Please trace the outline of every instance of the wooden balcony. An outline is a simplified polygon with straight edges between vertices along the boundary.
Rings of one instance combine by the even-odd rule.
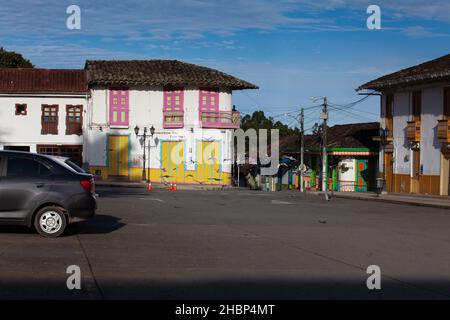
[[[450,143],[450,120],[438,120],[437,132],[437,136],[438,140],[442,143]]]
[[[233,129],[238,129],[240,126],[240,113],[236,111],[204,111],[200,113],[200,123],[203,128],[212,128]]]
[[[419,121],[409,121],[407,122],[406,133],[407,139],[411,142],[420,142],[421,138],[421,122]]]
[[[166,129],[175,128],[183,128],[184,126],[184,112],[182,111],[164,111],[163,114],[163,128],[168,128]]]

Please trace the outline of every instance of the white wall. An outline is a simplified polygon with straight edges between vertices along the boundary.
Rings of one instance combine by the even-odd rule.
[[[437,138],[437,120],[442,119],[443,107],[443,86],[437,86],[433,87],[422,87],[412,88],[407,91],[394,93],[393,121],[394,131],[394,173],[399,174],[407,174],[411,175],[412,165],[412,153],[409,142],[406,137],[406,131],[407,121],[411,120],[412,106],[412,92],[416,90],[421,90],[422,94],[421,127],[420,157],[423,170],[423,175],[440,175],[440,144]],[[386,105],[386,95],[382,96],[382,110],[384,115]],[[382,123],[384,126],[384,118],[382,118]],[[381,151],[380,157],[384,156]]]
[[[437,138],[437,121],[442,119],[443,109],[443,87],[435,87],[433,88],[427,88],[422,90],[422,103],[421,126],[421,141],[420,152],[421,164],[423,167],[423,175],[440,175],[440,144]]]
[[[89,118],[85,133],[87,140],[85,154],[87,162],[92,166],[106,166],[106,143],[108,134],[121,134],[130,135],[131,151],[131,157],[130,161],[132,167],[141,167],[143,151],[139,141],[135,136],[134,128],[137,124],[140,128],[154,126],[155,130],[154,140],[150,141],[151,146],[150,154],[151,168],[160,168],[160,152],[161,143],[155,146],[155,141],[169,140],[176,141],[181,140],[185,142],[186,170],[194,170],[196,158],[196,142],[200,140],[216,140],[221,141],[223,172],[231,172],[231,148],[232,130],[220,129],[204,129],[200,127],[198,110],[199,100],[199,93],[198,88],[189,87],[184,89],[184,128],[178,129],[163,129],[163,88],[156,88],[135,87],[129,89],[129,127],[125,129],[109,128],[108,122],[109,118],[108,107],[109,100],[108,87],[99,87],[92,90],[89,102]],[[219,110],[232,110],[232,94],[222,89],[219,96]]]
[[[55,95],[41,96],[22,96],[0,95],[0,117],[1,121],[0,132],[0,149],[7,145],[26,146],[30,146],[30,151],[35,152],[37,144],[55,144],[78,145],[83,144],[83,136],[65,134],[66,128],[66,105],[83,105],[83,121],[86,117],[86,100],[84,96],[80,96],[64,97]],[[42,104],[59,104],[58,135],[41,135],[41,108]],[[23,104],[27,104],[27,115],[15,115],[15,103]]]
[[[355,190],[355,178],[356,160],[353,158],[342,159],[338,164],[338,167],[344,166],[349,169],[346,171],[338,170],[338,179],[340,183],[340,190],[338,191],[349,192],[354,192]]]
[[[394,173],[399,174],[410,174],[411,163],[409,143],[406,136],[406,127],[410,117],[411,103],[410,92],[402,92],[394,94],[393,111],[393,115],[394,157]]]

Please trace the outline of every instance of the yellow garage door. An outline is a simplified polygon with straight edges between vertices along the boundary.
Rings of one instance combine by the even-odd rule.
[[[220,153],[220,143],[217,141],[201,141],[197,143],[197,178],[198,182],[208,184],[222,184],[222,175],[220,163],[221,154]]]
[[[161,180],[166,182],[177,183],[183,183],[185,180],[185,160],[184,141],[162,141],[161,158]]]
[[[108,136],[108,174],[114,176],[129,176],[129,136]]]

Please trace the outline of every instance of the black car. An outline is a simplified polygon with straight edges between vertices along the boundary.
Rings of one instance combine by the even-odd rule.
[[[95,187],[93,177],[68,159],[25,152],[11,151],[0,151],[0,225],[25,225],[29,227],[34,226],[41,235],[48,237],[57,237],[61,235],[68,224],[78,219],[85,219],[93,216],[97,207],[96,202]]]

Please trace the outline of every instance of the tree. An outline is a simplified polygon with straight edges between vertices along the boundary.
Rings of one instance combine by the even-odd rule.
[[[24,58],[21,54],[11,51],[6,51],[2,46],[0,49],[0,67],[7,68],[33,68],[34,66],[30,61]]]
[[[268,138],[270,142],[270,129],[278,129],[280,138],[295,135],[299,135],[300,131],[297,127],[292,128],[285,124],[279,121],[275,122],[272,117],[266,117],[263,111],[256,111],[251,115],[246,115],[242,118],[241,123],[241,127],[244,131],[252,128],[257,131],[260,129],[267,129],[269,137]]]

